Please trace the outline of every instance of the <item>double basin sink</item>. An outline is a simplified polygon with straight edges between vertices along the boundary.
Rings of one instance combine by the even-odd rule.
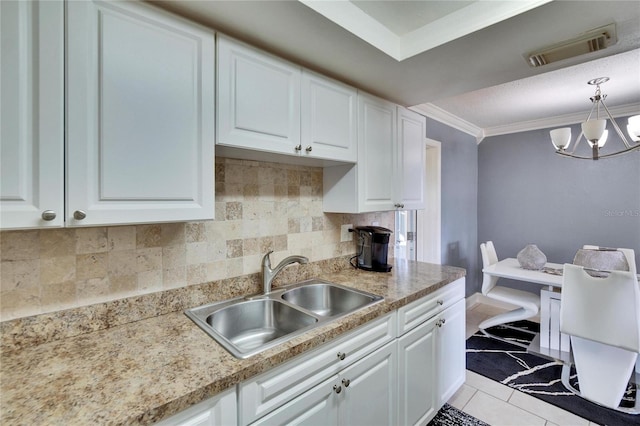
[[[317,279],[312,279],[278,289],[266,295],[243,298],[210,304],[185,311],[185,314],[233,355],[237,358],[244,359],[274,346],[312,329],[383,300],[380,296]]]

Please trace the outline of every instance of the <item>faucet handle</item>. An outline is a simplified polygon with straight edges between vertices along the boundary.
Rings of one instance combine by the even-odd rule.
[[[263,257],[262,261],[262,265],[265,265],[270,268],[271,267],[270,256],[273,252],[273,250],[269,250]]]

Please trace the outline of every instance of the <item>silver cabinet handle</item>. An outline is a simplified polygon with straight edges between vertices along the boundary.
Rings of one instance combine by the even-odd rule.
[[[56,218],[56,214],[55,211],[51,210],[46,210],[44,211],[43,211],[41,216],[43,220],[47,221],[51,221],[55,219]]]
[[[397,208],[404,208],[404,204],[398,203],[397,203],[393,205]]]
[[[77,220],[82,220],[86,218],[86,212],[82,210],[76,210],[73,214],[73,218]]]
[[[309,147],[306,147],[305,151],[307,152],[311,152],[312,150],[312,146],[307,146]]]
[[[350,383],[350,380],[348,379],[344,379],[342,380],[342,384],[343,384],[345,388],[349,387]]]
[[[346,354],[341,352],[338,352],[337,354],[337,358],[340,360],[344,360],[346,356]]]
[[[437,300],[437,304],[441,306],[445,303],[444,302],[443,300]]]
[[[337,385],[335,385],[334,384],[333,389],[336,394],[339,394],[342,390],[341,386]]]
[[[298,144],[295,148],[295,151],[299,152],[300,150],[301,152],[302,147],[300,143],[299,146]]]

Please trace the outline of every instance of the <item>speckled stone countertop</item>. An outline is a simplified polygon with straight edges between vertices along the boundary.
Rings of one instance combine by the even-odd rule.
[[[236,359],[191,321],[181,310],[42,343],[3,348],[0,361],[0,425],[15,425],[151,424],[197,403],[363,324],[428,294],[464,276],[466,271],[459,268],[408,261],[396,261],[391,273],[376,273],[352,269],[316,274],[320,278],[383,296],[383,302],[324,325],[264,352],[244,360]]]

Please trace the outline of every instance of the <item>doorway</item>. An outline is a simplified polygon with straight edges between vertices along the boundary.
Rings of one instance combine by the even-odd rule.
[[[426,174],[425,197],[425,210],[417,210],[417,260],[430,263],[441,264],[442,260],[441,253],[441,142],[426,138],[425,140],[426,154]]]

